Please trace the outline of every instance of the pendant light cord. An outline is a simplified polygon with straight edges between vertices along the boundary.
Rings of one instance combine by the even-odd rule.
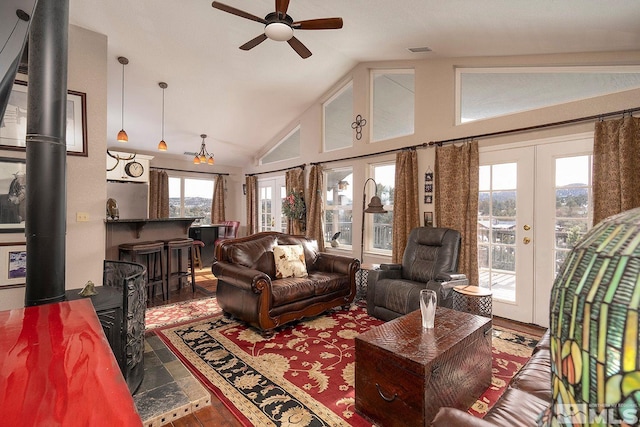
[[[124,123],[123,125],[124,117],[124,83],[125,85],[124,76],[124,69],[125,65],[126,64],[122,63],[122,85],[121,104],[121,129],[124,129]]]
[[[163,86],[162,91],[162,131],[162,135],[161,140],[165,141],[164,140],[164,122],[165,96],[165,89]]]

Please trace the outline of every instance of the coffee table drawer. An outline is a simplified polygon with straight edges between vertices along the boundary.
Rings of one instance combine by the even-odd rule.
[[[422,425],[425,379],[394,364],[388,358],[382,357],[380,353],[373,353],[363,350],[367,357],[357,358],[356,363],[356,410],[377,423],[386,426]],[[356,342],[356,353],[360,352]]]

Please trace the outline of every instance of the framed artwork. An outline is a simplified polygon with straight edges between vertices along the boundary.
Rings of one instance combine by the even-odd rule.
[[[24,232],[26,213],[26,162],[24,159],[6,158],[0,158],[0,233],[7,233]]]
[[[427,204],[432,204],[433,202],[433,196],[431,195],[425,195],[424,198],[424,203]]]
[[[433,182],[434,174],[431,170],[428,170],[425,174],[425,182]]]
[[[27,113],[27,83],[16,80],[13,86],[5,113],[0,124],[0,149],[26,151]],[[87,156],[86,94],[69,90],[67,97],[67,113],[66,142],[68,155]]]
[[[430,193],[434,192],[433,191],[433,184],[431,183],[425,183],[425,192]]]
[[[0,243],[0,288],[7,288],[24,286],[26,282],[26,264],[27,260],[26,255],[26,243],[15,242],[17,243]]]
[[[433,212],[424,212],[424,226],[427,227],[433,227]]]

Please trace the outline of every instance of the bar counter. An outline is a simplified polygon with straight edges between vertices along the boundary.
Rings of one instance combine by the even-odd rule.
[[[131,243],[147,241],[166,240],[177,238],[188,238],[189,228],[194,221],[202,218],[199,217],[191,217],[188,218],[135,219],[105,220],[106,234],[106,240],[105,259],[110,260],[119,260],[118,245],[125,243]]]

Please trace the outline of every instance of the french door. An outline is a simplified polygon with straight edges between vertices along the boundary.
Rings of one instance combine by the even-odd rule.
[[[526,144],[485,148],[480,150],[480,173],[478,235],[478,257],[480,273],[480,286],[491,288],[493,295],[493,314],[522,322],[548,326],[550,292],[556,273],[570,249],[591,226],[591,153],[593,142],[593,134],[581,134],[551,141],[539,141]]]

